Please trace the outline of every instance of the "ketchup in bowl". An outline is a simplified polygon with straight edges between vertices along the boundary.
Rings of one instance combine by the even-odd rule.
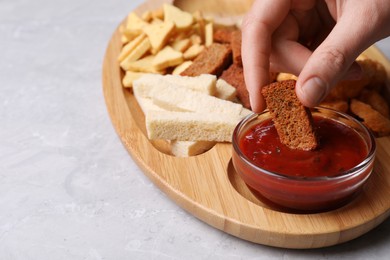
[[[372,172],[376,146],[374,138],[370,131],[357,120],[345,114],[324,108],[315,108],[312,112],[315,130],[320,144],[318,148],[312,151],[306,151],[291,149],[284,145],[280,141],[269,112],[264,112],[258,115],[251,115],[242,120],[237,126],[233,135],[233,152],[232,161],[237,172],[248,186],[264,199],[284,208],[307,211],[319,211],[331,209],[345,204],[357,195]]]

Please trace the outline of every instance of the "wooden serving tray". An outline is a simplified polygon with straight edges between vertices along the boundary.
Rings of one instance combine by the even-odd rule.
[[[110,40],[106,53],[103,66],[103,89],[107,108],[113,124],[124,145],[134,160],[147,176],[177,204],[198,218],[212,226],[240,238],[265,245],[289,248],[316,248],[334,245],[351,240],[369,231],[384,221],[390,213],[390,137],[377,139],[377,155],[373,174],[361,195],[344,207],[332,211],[314,214],[296,214],[289,212],[284,212],[263,203],[253,195],[234,170],[231,160],[232,146],[228,143],[220,143],[204,154],[187,158],[177,158],[166,154],[165,143],[150,142],[146,136],[143,114],[131,92],[122,87],[121,81],[122,75],[117,59],[121,46],[119,29],[117,29]],[[198,9],[219,15],[240,15],[250,7],[251,1],[209,1],[205,0],[193,1],[175,1],[181,9],[192,11]],[[374,46],[365,51],[368,56],[381,62],[390,74],[390,63]],[[171,1],[156,0],[147,2],[135,10],[139,13],[160,7],[162,3]]]

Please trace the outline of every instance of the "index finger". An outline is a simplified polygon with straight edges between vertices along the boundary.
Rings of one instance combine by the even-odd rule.
[[[261,88],[269,83],[269,64],[272,46],[271,43],[272,34],[283,21],[288,14],[291,6],[291,0],[255,0],[250,10],[246,15],[243,21],[242,28],[242,56],[244,71],[245,82],[250,96],[251,107],[254,112],[261,112],[265,107],[264,101],[260,92]]]

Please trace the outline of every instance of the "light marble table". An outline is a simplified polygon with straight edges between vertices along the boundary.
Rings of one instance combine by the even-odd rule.
[[[349,259],[384,258],[390,254],[390,220],[386,221],[373,231],[351,242],[328,248],[312,250],[291,250],[274,248],[246,242],[215,229],[200,221],[177,206],[149,181],[135,164],[122,145],[110,122],[102,94],[101,71],[104,52],[112,33],[120,21],[142,1],[130,0],[52,0],[0,0],[0,245],[0,259],[242,259],[317,259],[340,258]],[[383,40],[377,45],[390,57],[390,40]]]

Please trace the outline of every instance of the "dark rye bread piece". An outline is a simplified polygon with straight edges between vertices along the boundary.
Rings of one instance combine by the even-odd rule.
[[[216,43],[213,43],[199,54],[194,60],[192,64],[179,75],[186,76],[198,76],[202,74],[212,74],[217,76],[220,76],[224,69],[226,69],[232,62],[232,51],[229,45]]]
[[[250,105],[249,94],[247,90],[244,78],[243,69],[243,67],[235,63],[233,63],[228,69],[223,72],[220,78],[224,80],[237,89],[237,96],[240,101],[245,108],[250,109]]]
[[[224,80],[237,89],[237,96],[240,101],[245,108],[250,109],[251,109],[249,94],[248,90],[247,90],[244,78],[244,74],[243,67],[237,64],[238,63],[233,63],[228,69],[223,72],[220,78]],[[275,81],[276,78],[275,73],[270,73],[270,80],[271,82]]]
[[[213,41],[217,43],[221,43],[230,44],[231,40],[231,36],[233,31],[232,29],[225,28],[221,28],[216,30],[215,31],[213,34]]]
[[[307,150],[313,150],[317,148],[318,143],[312,124],[312,117],[309,109],[303,106],[295,94],[295,80],[285,80],[287,81],[276,82],[263,87],[261,91],[264,97],[279,136],[281,142],[292,149]]]
[[[231,43],[230,43],[232,50],[233,59],[233,63],[238,64],[236,65],[242,66],[241,46],[242,44],[242,35],[241,30],[236,30],[231,33]]]

